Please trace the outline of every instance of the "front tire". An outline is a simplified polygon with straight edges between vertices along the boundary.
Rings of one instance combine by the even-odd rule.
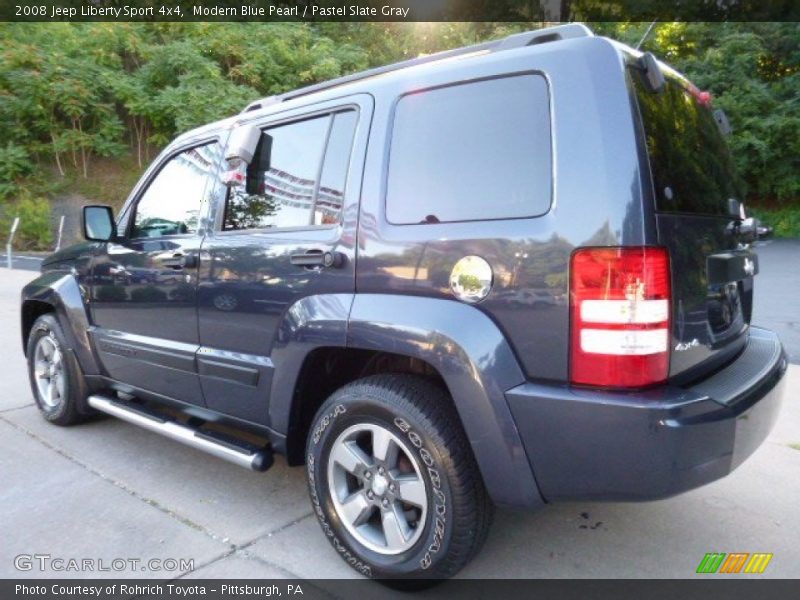
[[[441,388],[420,377],[396,374],[387,374],[368,377],[348,384],[333,394],[318,411],[309,435],[306,454],[308,482],[313,508],[326,536],[343,559],[358,571],[369,577],[394,580],[400,586],[416,585],[413,580],[436,580],[450,577],[460,570],[479,550],[485,539],[491,519],[492,507],[467,440],[450,399]]]
[[[28,340],[27,355],[29,378],[35,401],[43,417],[48,421],[61,426],[68,426],[83,421],[90,412],[82,410],[88,391],[81,369],[69,348],[62,330],[54,315],[46,314],[39,317],[33,325]]]

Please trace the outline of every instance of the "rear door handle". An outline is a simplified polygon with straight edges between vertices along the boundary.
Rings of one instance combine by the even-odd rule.
[[[344,254],[336,251],[329,251],[311,250],[304,253],[294,254],[290,255],[290,262],[294,265],[306,267],[315,267],[338,268],[344,265],[346,258]]]

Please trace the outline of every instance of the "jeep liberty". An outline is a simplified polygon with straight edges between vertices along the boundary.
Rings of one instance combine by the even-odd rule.
[[[167,147],[143,176],[116,219],[105,205],[84,207],[84,242],[45,259],[40,276],[22,291],[22,334],[33,394],[45,420],[68,426],[97,413],[110,414],[247,468],[266,471],[277,453],[305,469],[313,511],[330,543],[346,562],[365,576],[398,581],[452,577],[480,550],[496,505],[533,509],[558,501],[638,501],[667,497],[718,479],[734,470],[762,443],[777,418],[787,360],[776,334],[750,325],[757,263],[725,134],[729,125],[708,94],[653,57],[568,24],[382,67],[255,102],[238,115],[183,134]]]

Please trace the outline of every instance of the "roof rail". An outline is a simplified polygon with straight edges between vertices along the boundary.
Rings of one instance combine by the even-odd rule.
[[[256,101],[248,105],[242,112],[258,110],[267,106],[383,74],[394,71],[456,57],[481,52],[490,53],[568,39],[593,36],[592,31],[583,24],[571,23],[512,35],[505,38],[445,51],[363,71],[304,87],[282,94],[270,96]]]
[[[498,41],[498,46],[492,51],[499,51],[534,45],[567,39],[587,37],[593,37],[593,33],[586,25],[579,23],[572,23],[511,35]]]

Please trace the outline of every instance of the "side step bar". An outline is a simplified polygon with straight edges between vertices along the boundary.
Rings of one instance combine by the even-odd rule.
[[[179,423],[144,406],[101,395],[91,395],[88,399],[88,404],[97,410],[208,453],[243,467],[256,471],[264,471],[273,465],[273,454],[270,448],[259,447],[215,431],[204,431]]]

